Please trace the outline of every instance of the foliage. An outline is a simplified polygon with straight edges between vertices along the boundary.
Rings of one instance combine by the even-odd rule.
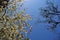
[[[27,34],[29,31],[28,30],[30,29],[30,33],[32,29],[32,26],[27,21],[31,19],[30,15],[27,14],[24,14],[25,9],[21,11],[20,11],[20,13],[18,13],[16,12],[17,6],[16,5],[17,5],[21,7],[21,5],[23,4],[22,2],[24,2],[22,0],[13,0],[11,1],[10,0],[8,1],[8,0],[0,0],[0,40],[29,40],[29,38],[27,37]],[[5,3],[4,4],[2,4],[3,1],[5,1]],[[17,4],[20,3],[20,4]],[[7,5],[6,4],[7,4]],[[6,5],[6,6],[5,6]]]
[[[46,19],[46,20],[42,22],[48,22],[46,23],[53,25],[49,27],[53,30],[58,26],[59,23],[60,25],[60,21],[57,21],[60,20],[60,12],[57,5],[56,5],[52,2],[51,1],[47,1],[47,3],[46,7],[40,9],[42,10],[40,11],[42,16],[44,16],[42,17]],[[58,20],[56,20],[57,18]]]

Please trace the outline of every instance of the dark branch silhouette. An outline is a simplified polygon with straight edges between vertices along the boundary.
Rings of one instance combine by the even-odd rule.
[[[58,10],[58,6],[53,3],[54,2],[48,1],[47,2],[47,6],[43,8],[41,8],[41,12],[40,10],[42,16],[44,17],[42,18],[46,18],[46,20],[42,22],[45,22],[43,23],[48,22],[48,24],[52,24],[53,26],[49,28],[54,29],[56,28],[59,23],[60,25],[60,21],[58,21],[53,18],[56,16],[58,17],[58,20],[60,20],[60,11]]]

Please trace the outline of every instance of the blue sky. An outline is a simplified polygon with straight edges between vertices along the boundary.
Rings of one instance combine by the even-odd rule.
[[[40,12],[39,13],[39,8],[42,7],[44,7],[46,4],[45,5],[46,1],[47,0],[26,0],[26,1],[23,6],[23,7],[28,8],[26,11],[26,13],[30,14],[33,20],[30,21],[31,26],[32,25],[33,28],[32,31],[31,35],[30,33],[28,37],[32,39],[30,40],[53,40],[57,39],[57,37],[58,35],[54,33],[49,31],[50,30],[46,30],[46,28],[47,24],[41,23],[43,24],[36,24],[37,17],[39,17],[43,20],[44,19],[40,16],[38,16]],[[60,1],[58,0],[53,0],[54,3],[59,5],[60,3],[59,4]],[[59,31],[59,28],[55,29],[57,30],[58,29]]]

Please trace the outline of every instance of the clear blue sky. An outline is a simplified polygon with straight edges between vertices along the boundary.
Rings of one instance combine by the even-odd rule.
[[[39,9],[40,7],[44,7],[46,4],[45,5],[46,0],[27,0],[27,2],[24,2],[26,3],[22,6],[27,8],[29,9],[25,12],[28,13],[32,16],[33,20],[30,21],[30,23],[32,26],[33,27],[32,32],[33,33],[29,34],[29,38],[31,38],[31,40],[53,40],[57,39],[57,37],[58,35],[54,33],[49,31],[50,30],[46,30],[46,26],[48,25],[44,24],[36,24],[36,20],[38,16],[39,18],[38,14],[39,16]],[[54,0],[54,4],[55,3],[60,4],[59,1],[60,3],[60,0]],[[42,17],[41,19],[43,20]],[[40,17],[41,17],[41,16],[40,15]]]

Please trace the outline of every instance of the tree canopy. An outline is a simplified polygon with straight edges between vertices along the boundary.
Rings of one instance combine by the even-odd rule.
[[[55,30],[53,29],[57,28],[58,24],[60,24],[60,12],[57,5],[55,4],[51,1],[47,1],[47,5],[45,7],[40,9],[40,12],[44,19],[45,18],[47,20],[42,21],[43,23],[48,22],[46,23],[51,24],[51,26],[47,29],[51,28],[49,29]]]
[[[27,36],[28,33],[31,32],[32,28],[32,27],[28,22],[31,18],[32,17],[28,14],[24,14],[25,9],[20,11],[19,13],[17,12],[18,10],[16,12],[17,6],[18,5],[19,7],[20,8],[21,8],[23,3],[21,3],[23,1],[21,0],[0,0],[0,40],[29,40],[29,38]],[[21,4],[17,4],[19,3]],[[30,31],[28,31],[29,29]]]

